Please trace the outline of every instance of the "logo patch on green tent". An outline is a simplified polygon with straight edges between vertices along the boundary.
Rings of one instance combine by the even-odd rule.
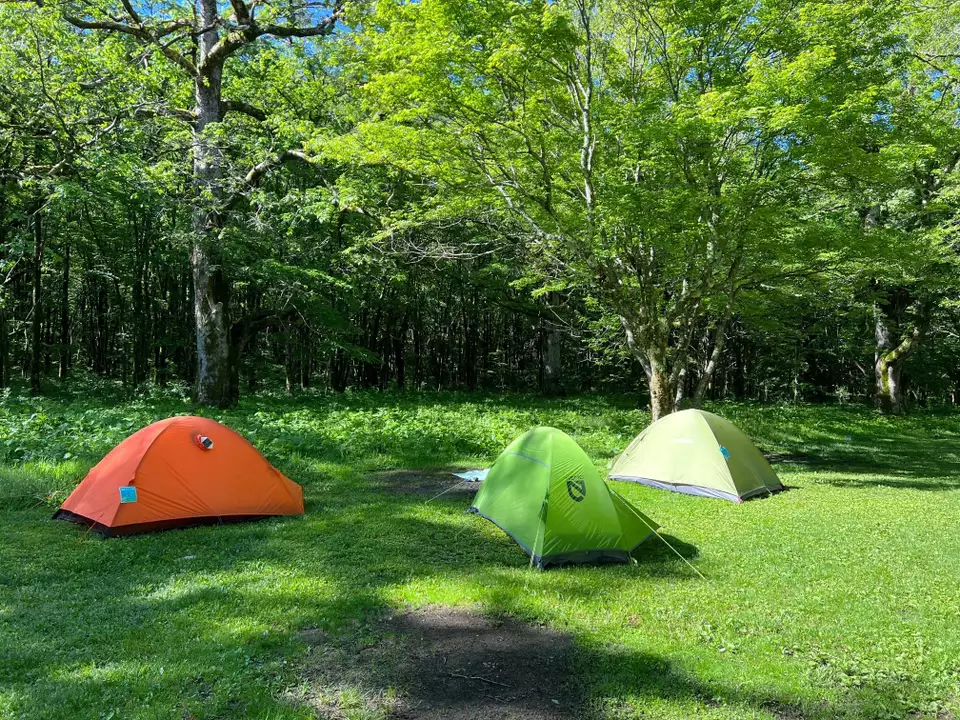
[[[567,481],[567,491],[572,500],[576,502],[580,502],[584,500],[586,493],[586,484],[584,479],[578,478]]]
[[[120,492],[120,504],[137,502],[137,491],[135,487],[131,486],[124,486],[119,488]]]
[[[732,456],[731,455],[728,449],[723,446],[720,446],[719,449],[722,455],[727,459],[728,459]]]

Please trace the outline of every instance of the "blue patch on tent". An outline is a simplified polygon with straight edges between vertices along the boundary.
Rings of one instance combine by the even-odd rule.
[[[130,503],[137,502],[137,491],[135,487],[131,486],[120,487],[120,503]]]
[[[722,455],[727,459],[728,459],[732,456],[731,455],[728,449],[723,446],[720,446],[719,449]]]

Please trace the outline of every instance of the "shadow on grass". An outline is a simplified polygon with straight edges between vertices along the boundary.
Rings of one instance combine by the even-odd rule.
[[[670,561],[677,561],[677,554],[688,561],[692,561],[699,557],[700,551],[696,546],[667,533],[659,532],[659,538],[656,534],[644,541],[634,552],[632,557],[640,565],[656,565]]]
[[[836,486],[857,488],[884,487],[930,491],[946,491],[960,489],[960,463],[945,459],[933,443],[946,441],[932,441],[927,444],[921,443],[911,444],[899,452],[879,452],[874,448],[862,447],[856,450],[830,450],[818,455],[809,453],[771,453],[767,457],[772,464],[793,466],[826,476],[814,478],[816,483]],[[950,445],[958,445],[954,440]]]
[[[759,438],[765,447],[773,446],[776,450],[765,454],[771,463],[817,473],[814,482],[844,487],[884,487],[936,491],[960,489],[960,417],[955,413],[919,413],[913,416],[894,418],[881,416],[865,408],[815,408],[786,408],[781,407],[759,412],[747,422],[757,425],[755,438]],[[756,424],[765,417],[765,425]]]
[[[838,702],[805,699],[771,690],[704,680],[663,655],[633,650],[614,643],[592,644],[568,633],[514,619],[511,606],[491,604],[483,615],[473,610],[429,606],[388,615],[366,625],[366,631],[355,635],[307,631],[301,633],[309,658],[301,667],[302,681],[289,696],[291,701],[313,707],[323,717],[335,717],[349,689],[358,703],[378,717],[395,717],[409,720],[444,719],[457,720],[597,718],[655,717],[650,708],[668,707],[672,717],[695,717],[712,710],[717,716],[772,718],[776,720],[828,720],[884,716],[901,703],[905,690],[901,683],[880,680],[852,689]]]
[[[893,680],[881,680],[851,689],[837,702],[797,697],[771,689],[719,682],[699,678],[680,664],[666,657],[637,651],[621,646],[607,644],[602,646],[579,645],[575,657],[575,666],[584,669],[585,692],[592,700],[579,717],[595,718],[656,717],[649,709],[667,705],[673,711],[671,716],[699,717],[706,711],[713,710],[717,717],[769,717],[778,720],[859,720],[866,717],[891,716],[891,707],[903,707],[902,700],[908,689]]]
[[[303,634],[312,649],[303,670],[308,682],[297,698],[322,712],[329,709],[330,702],[319,688],[353,686],[374,710],[386,710],[393,716],[412,719],[435,718],[462,720],[515,717],[543,720],[582,716],[582,686],[577,683],[572,661],[574,644],[570,635],[510,619],[487,617],[469,610],[430,606],[386,617],[372,626],[373,643],[359,644],[349,638]]]
[[[300,628],[345,632],[360,643],[369,638],[370,622],[393,611],[383,592],[411,581],[442,582],[451,575],[487,578],[505,591],[516,583],[516,573],[559,578],[547,581],[569,593],[596,594],[565,569],[546,574],[527,569],[527,558],[514,542],[479,518],[464,514],[464,500],[443,498],[426,507],[420,497],[382,492],[358,477],[344,482],[321,473],[306,479],[308,516],[174,531],[103,540],[74,525],[49,521],[46,511],[11,512],[0,549],[0,690],[18,699],[13,714],[38,718],[151,715],[175,710],[179,715],[282,717],[299,713],[284,689],[300,679],[293,667],[304,646],[297,638]],[[685,567],[653,537],[637,550],[637,566],[622,566],[607,587],[621,588],[641,574],[646,577],[684,577]],[[696,557],[695,547],[669,538],[686,557]],[[333,488],[320,497],[317,487]]]

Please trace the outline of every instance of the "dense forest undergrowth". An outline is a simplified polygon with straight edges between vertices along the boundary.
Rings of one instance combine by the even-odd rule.
[[[640,546],[636,565],[533,571],[517,546],[491,524],[464,513],[470,496],[457,491],[426,502],[449,485],[443,469],[487,466],[510,440],[536,423],[554,425],[573,435],[601,469],[650,419],[632,398],[593,396],[550,400],[528,395],[357,393],[247,396],[236,409],[210,411],[172,393],[119,402],[100,392],[51,399],[7,394],[0,405],[0,667],[0,717],[168,717],[373,718],[416,713],[422,688],[411,680],[413,650],[390,617],[428,617],[439,605],[546,626],[572,643],[570,665],[557,680],[559,717],[758,718],[945,718],[960,711],[960,647],[956,636],[960,505],[960,415],[928,412],[893,419],[861,406],[723,404],[710,407],[744,427],[771,459],[789,491],[740,506],[619,483],[616,489],[659,522],[674,546],[709,578],[703,581],[655,539]],[[206,413],[248,436],[277,467],[306,488],[305,517],[103,540],[71,524],[49,520],[54,507],[100,456],[138,427],[174,413]],[[511,694],[481,681],[466,681],[462,712],[482,707],[485,695]]]

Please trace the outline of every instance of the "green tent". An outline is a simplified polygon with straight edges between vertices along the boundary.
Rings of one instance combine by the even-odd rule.
[[[637,437],[615,461],[609,479],[630,481],[682,493],[723,499],[740,502],[750,497],[782,490],[783,486],[772,468],[747,435],[730,422],[712,413],[692,409],[670,414],[653,424]]]
[[[587,562],[627,562],[632,551],[659,527],[609,488],[586,454],[571,437],[554,428],[540,427],[531,430],[510,444],[493,465],[468,511],[476,513],[494,523],[515,540],[531,557],[531,562],[542,568],[556,564]]]

